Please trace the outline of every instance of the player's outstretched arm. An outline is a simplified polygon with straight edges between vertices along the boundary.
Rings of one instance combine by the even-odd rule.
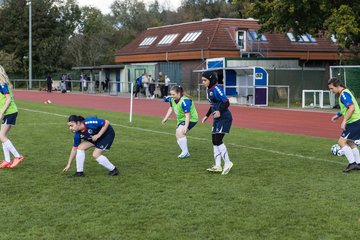
[[[69,171],[68,170],[71,166],[71,164],[76,155],[77,151],[77,147],[72,147],[69,158],[67,164],[63,170],[63,172]]]
[[[173,110],[172,111],[172,107],[169,107],[169,108],[166,114],[161,123],[162,123],[164,126],[166,122],[170,116]]]

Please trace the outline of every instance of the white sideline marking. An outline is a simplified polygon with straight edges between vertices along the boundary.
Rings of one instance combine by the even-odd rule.
[[[332,163],[339,164],[343,165],[343,163],[326,159],[321,159],[313,157],[301,155],[302,154],[287,153],[274,150],[272,150],[256,147],[248,146],[232,143],[227,143],[227,145],[254,150],[263,151],[276,154],[290,157],[294,157],[306,159],[315,161]],[[165,132],[148,129],[144,128],[136,127],[132,127],[124,125],[113,123],[111,123],[112,126],[116,126],[125,128],[130,129],[134,129],[143,131],[148,132],[160,134],[173,136],[175,134],[171,133]],[[69,116],[55,113],[36,110],[31,109],[19,108],[20,109],[25,111],[38,113],[56,116],[63,117],[67,117]],[[187,138],[188,138],[201,141],[209,141],[209,139],[201,138],[197,137],[187,136]]]

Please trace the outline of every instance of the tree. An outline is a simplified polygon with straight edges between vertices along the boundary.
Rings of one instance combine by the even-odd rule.
[[[66,41],[74,31],[77,24],[77,20],[80,15],[80,10],[74,0],[38,0],[32,2],[32,45],[33,53],[32,53],[34,77],[41,76],[48,72],[55,71],[62,67],[60,61]],[[26,62],[22,60],[28,56],[28,23],[29,19],[28,12],[28,7],[25,0],[8,0],[0,10],[0,20],[2,23],[0,26],[0,48],[9,53],[14,54],[15,58],[20,66],[20,69],[25,69]]]
[[[260,31],[279,32],[287,32],[292,31],[296,37],[307,32],[315,35],[319,33],[324,33],[328,37],[333,34],[337,38],[337,42],[341,48],[351,49],[359,45],[360,35],[360,0],[285,0],[270,0],[266,1],[254,0],[249,0],[251,4],[247,14],[259,20],[261,27]],[[242,0],[238,0],[235,2],[245,2]]]

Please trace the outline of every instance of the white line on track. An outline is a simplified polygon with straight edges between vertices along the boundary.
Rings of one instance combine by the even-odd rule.
[[[267,152],[280,155],[305,159],[314,161],[325,162],[344,165],[343,164],[342,162],[334,161],[326,159],[322,159],[314,157],[306,156],[299,154],[291,153],[287,153],[274,150],[267,149],[256,147],[241,145],[233,143],[227,143],[227,145],[254,150]],[[148,129],[145,128],[135,127],[128,126],[114,123],[111,123],[112,126],[115,126],[129,129],[133,129],[141,131],[149,132],[159,134],[165,135],[169,135],[173,136],[175,134],[171,133],[165,132]],[[54,113],[36,110],[23,108],[18,108],[25,111],[44,114],[61,117],[69,117],[66,115]],[[186,136],[188,138],[200,141],[209,141],[209,139],[190,136]]]

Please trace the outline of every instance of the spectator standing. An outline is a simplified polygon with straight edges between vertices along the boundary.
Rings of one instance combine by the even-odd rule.
[[[155,84],[154,80],[150,74],[149,74],[148,78],[149,82],[149,91],[152,99],[154,99],[155,95],[154,96],[155,88]]]
[[[79,91],[82,92],[84,90],[83,85],[84,76],[81,72],[79,80]]]
[[[143,74],[142,77],[142,82],[144,90],[146,97],[146,98],[150,98],[149,85],[149,80],[147,74]]]
[[[164,96],[165,96],[169,95],[168,94],[169,87],[170,79],[167,75],[165,75],[164,90],[164,94],[163,92]]]
[[[162,72],[159,72],[159,74],[158,83],[160,87],[160,91],[161,95],[160,97],[163,98],[165,96],[164,93],[165,81],[165,77]]]
[[[134,91],[134,97],[137,98],[138,98],[138,94],[140,91],[142,87],[142,75],[138,77],[135,82]]]
[[[51,94],[52,88],[52,83],[53,83],[50,73],[47,75],[46,81],[47,83],[47,92],[50,92]]]

